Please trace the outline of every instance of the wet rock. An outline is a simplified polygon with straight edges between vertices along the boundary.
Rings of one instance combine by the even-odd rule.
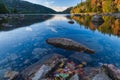
[[[32,52],[32,54],[36,55],[40,55],[47,54],[47,52],[48,50],[44,48],[35,48]]]
[[[4,76],[4,78],[6,78],[10,80],[17,80],[15,79],[19,76],[19,72],[13,71],[7,71]]]
[[[113,80],[120,80],[120,69],[116,69],[114,65],[110,64],[104,64],[102,67],[103,71]]]
[[[94,17],[93,15],[92,22],[104,22],[103,18],[101,18],[103,17],[99,15],[95,15]]]
[[[102,73],[100,73],[96,75],[95,74],[95,78],[94,76],[92,80],[113,80],[109,78],[106,74],[101,72]]]
[[[40,80],[44,75],[45,77],[46,72],[47,74],[49,70],[50,72],[51,68],[50,66],[43,65],[35,74],[33,78],[31,79],[34,80]]]
[[[21,74],[25,80],[32,80],[33,79],[34,80],[42,77],[42,78],[46,76],[44,76],[47,72],[48,71],[49,72],[50,67],[51,69],[54,68],[54,67],[60,60],[62,56],[58,54],[50,54],[45,56],[41,59],[39,59],[41,60],[29,66],[21,72]],[[40,80],[42,80],[41,78]]]
[[[70,79],[71,80],[80,80],[79,76],[77,75],[79,74],[77,74],[73,75]]]
[[[27,59],[22,63],[27,64],[31,61],[28,59]]]
[[[82,80],[92,80],[95,75],[99,74],[100,70],[100,68],[98,67],[85,67],[84,70],[84,77],[83,75]]]
[[[72,21],[68,21],[68,23],[73,24],[74,24],[74,21],[70,20]]]
[[[63,49],[72,50],[80,52],[94,53],[95,53],[95,51],[86,47],[86,46],[81,45],[81,44],[70,39],[64,38],[50,38],[46,40],[47,43],[52,45],[56,47],[63,48]]]

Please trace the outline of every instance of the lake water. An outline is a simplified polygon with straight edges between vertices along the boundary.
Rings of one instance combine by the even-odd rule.
[[[116,19],[113,17],[103,17],[105,21],[104,23],[99,24],[95,24],[91,22],[91,17],[87,16],[82,16],[82,17],[65,15],[26,15],[25,18],[21,19],[12,19],[8,20],[0,21],[0,24],[4,23],[8,23],[14,26],[9,27],[4,27],[0,25],[0,73],[2,73],[9,69],[16,70],[21,70],[34,63],[38,61],[43,57],[46,55],[56,53],[63,55],[68,58],[73,59],[73,57],[77,59],[79,61],[85,61],[89,64],[87,65],[92,67],[96,66],[99,66],[104,63],[114,64],[115,65],[119,67],[120,65],[120,21]],[[46,43],[46,39],[50,38],[54,38],[56,37],[69,38],[74,40],[96,51],[96,53],[94,54],[80,53],[81,52],[70,51],[54,47]],[[70,24],[67,22],[71,20],[72,18],[75,22],[74,24]]]

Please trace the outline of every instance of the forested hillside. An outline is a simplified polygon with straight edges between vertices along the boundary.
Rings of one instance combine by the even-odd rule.
[[[6,7],[3,1],[4,0],[0,0],[0,14],[4,13],[8,13],[9,12]]]
[[[72,8],[73,7],[70,7],[68,8],[61,13],[68,14],[69,14]]]
[[[111,12],[116,12],[120,11],[120,0],[87,0],[84,2],[80,3],[76,6],[72,8],[71,13],[82,13],[91,12],[95,12],[102,13],[100,12],[104,13]]]
[[[31,3],[26,1],[20,0],[4,0],[6,4],[11,12],[12,13],[55,13],[55,11],[51,9],[44,6]]]

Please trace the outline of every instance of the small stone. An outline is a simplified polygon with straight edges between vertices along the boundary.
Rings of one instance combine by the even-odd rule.
[[[87,65],[87,62],[82,62],[83,65]]]
[[[79,67],[82,68],[83,66],[84,65],[80,64]]]
[[[68,21],[68,23],[73,24],[74,24],[74,21],[70,20],[72,21]]]
[[[24,64],[26,64],[30,62],[29,58],[28,60],[27,58],[24,62]]]

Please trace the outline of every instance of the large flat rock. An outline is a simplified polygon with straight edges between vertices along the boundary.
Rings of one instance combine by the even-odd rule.
[[[70,50],[81,52],[91,53],[95,53],[95,51],[91,49],[90,49],[83,45],[77,42],[70,39],[64,38],[50,38],[46,40],[47,43],[53,45],[53,46],[65,49]]]

